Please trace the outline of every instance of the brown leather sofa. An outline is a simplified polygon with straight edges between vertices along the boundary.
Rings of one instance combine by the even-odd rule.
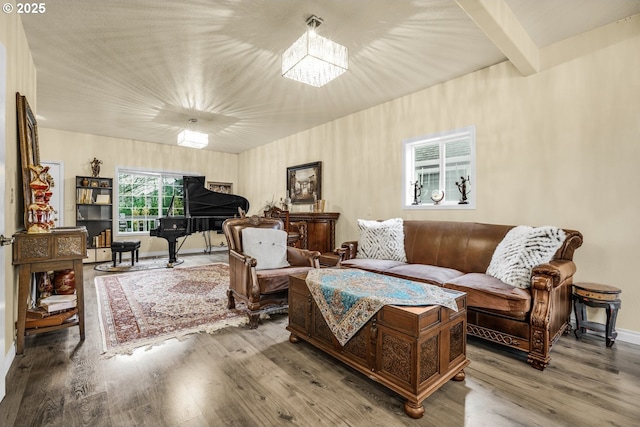
[[[403,222],[404,234],[404,246],[408,262],[357,258],[357,241],[344,242],[335,252],[341,257],[340,266],[356,268],[446,287],[467,293],[468,316],[467,333],[471,335],[527,353],[528,364],[542,371],[549,363],[552,344],[568,329],[571,310],[571,286],[576,267],[572,259],[574,251],[582,245],[583,238],[579,231],[565,229],[566,239],[549,263],[536,266],[532,271],[530,289],[524,289],[511,286],[485,273],[495,250],[506,234],[513,226],[463,222],[408,220]]]

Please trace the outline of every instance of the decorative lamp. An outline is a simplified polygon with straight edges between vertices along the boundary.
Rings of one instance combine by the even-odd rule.
[[[195,131],[191,129],[184,129],[178,136],[177,143],[181,146],[200,149],[205,148],[208,144],[208,134]],[[188,120],[192,127],[196,122],[197,124],[197,119],[192,118]]]
[[[309,29],[282,54],[282,76],[316,87],[321,87],[348,70],[348,52],[346,47],[332,41],[317,34],[315,30],[324,20],[312,14],[306,22]]]

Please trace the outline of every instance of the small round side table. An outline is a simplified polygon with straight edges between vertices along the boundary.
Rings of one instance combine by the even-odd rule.
[[[615,329],[615,324],[618,310],[621,308],[621,301],[619,297],[621,290],[615,287],[603,284],[589,283],[573,283],[573,298],[576,323],[575,336],[579,339],[585,333],[587,329],[605,333],[607,347],[612,347],[617,336]],[[606,311],[606,325],[587,320],[586,311],[586,306],[598,308],[604,308]]]

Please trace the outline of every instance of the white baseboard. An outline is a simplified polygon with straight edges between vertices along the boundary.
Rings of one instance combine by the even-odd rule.
[[[147,258],[164,257],[168,257],[168,253],[165,249],[165,251],[160,251],[140,253],[138,258]],[[178,252],[177,256],[178,258],[182,255],[196,255],[200,254],[204,255],[208,254],[202,249],[183,249]],[[223,252],[228,250],[228,248],[225,244],[224,246],[212,246],[211,251],[213,253]]]
[[[621,341],[632,344],[640,345],[640,332],[622,329],[615,329],[618,334],[616,341]]]
[[[636,331],[629,330],[616,328],[616,331],[618,334],[615,340],[637,345],[640,345],[640,332]],[[576,324],[575,315],[572,310],[570,323],[571,325],[572,331],[576,328]],[[604,337],[604,333],[600,333],[587,330],[587,333],[594,333]]]
[[[11,345],[9,349],[9,350],[5,356],[3,363],[3,378],[7,379],[6,378],[8,374],[10,368],[15,358],[16,354],[15,340],[14,340]]]

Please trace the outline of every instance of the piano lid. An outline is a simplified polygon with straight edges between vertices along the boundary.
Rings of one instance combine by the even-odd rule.
[[[209,190],[205,187],[205,176],[184,176],[183,181],[185,205],[185,215],[188,219],[189,217],[210,216],[224,216],[233,217],[238,214],[238,208],[242,208],[246,213],[249,209],[249,203],[246,198],[237,195],[220,193]]]

